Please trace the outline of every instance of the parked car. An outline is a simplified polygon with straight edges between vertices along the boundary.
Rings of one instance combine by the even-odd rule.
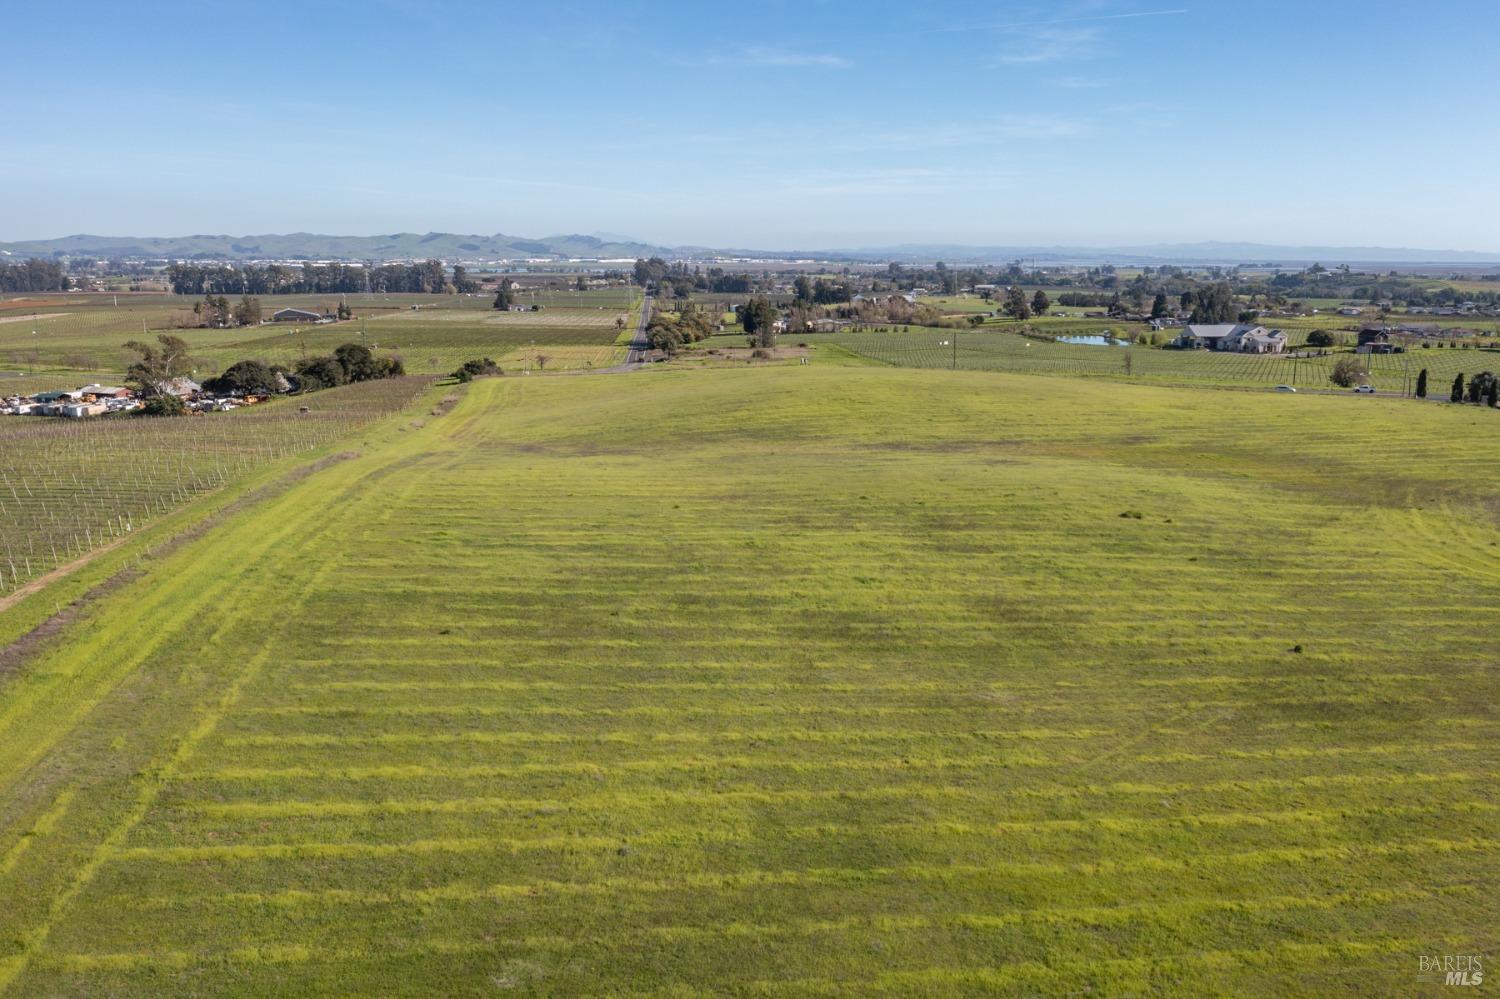
[[[1275,391],[1279,392],[1292,393],[1298,392],[1296,388],[1292,386],[1284,384],[1280,384],[1275,387]]]
[[[1373,386],[1367,384],[1365,385],[1361,385],[1353,389],[1354,392],[1358,394],[1374,394],[1376,391]]]

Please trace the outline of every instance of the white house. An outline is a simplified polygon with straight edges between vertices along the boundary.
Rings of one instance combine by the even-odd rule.
[[[1283,353],[1286,347],[1287,339],[1283,332],[1249,324],[1188,324],[1173,342],[1175,346],[1186,348],[1202,348],[1223,352],[1264,353]]]

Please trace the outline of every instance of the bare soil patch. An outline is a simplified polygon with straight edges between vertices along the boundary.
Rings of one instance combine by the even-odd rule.
[[[747,347],[743,348],[711,348],[705,351],[705,355],[735,360],[749,360],[753,358],[754,349]],[[785,347],[779,346],[770,350],[770,360],[791,359],[810,356],[810,349],[803,347]]]

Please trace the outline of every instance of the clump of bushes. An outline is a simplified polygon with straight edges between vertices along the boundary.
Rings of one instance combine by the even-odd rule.
[[[182,398],[171,394],[163,394],[148,397],[140,408],[136,411],[136,415],[145,416],[181,416],[186,414],[187,410],[186,404]]]
[[[403,360],[398,357],[384,358],[373,355],[369,349],[359,344],[347,343],[336,348],[333,354],[308,359],[300,364],[295,371],[299,391],[311,391],[359,382],[405,375]]]
[[[234,363],[220,375],[204,381],[204,388],[216,394],[233,395],[267,395],[288,392],[291,386],[281,367],[268,365],[260,360],[248,359]]]
[[[485,358],[467,360],[450,375],[460,383],[466,383],[477,377],[499,375],[504,374],[499,365],[493,359]]]

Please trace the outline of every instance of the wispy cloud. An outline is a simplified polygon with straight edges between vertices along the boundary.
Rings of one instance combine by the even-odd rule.
[[[1182,15],[1190,13],[1189,8],[1170,9],[1076,16],[1046,19],[999,22],[940,25],[925,29],[918,29],[917,33],[948,33],[987,30],[1011,30],[1089,22],[1122,20],[1151,17]]]
[[[1074,90],[1099,89],[1111,85],[1105,80],[1079,76],[1064,76],[1053,81],[1054,85],[1061,88]]]
[[[766,47],[753,47],[744,50],[735,61],[743,65],[766,67],[781,67],[794,68],[798,67],[844,69],[851,68],[854,62],[840,55],[829,53],[810,53]]]
[[[1016,47],[1003,52],[999,57],[1000,62],[1010,64],[1040,64],[1088,58],[1098,53],[1100,32],[1096,27],[1084,28],[1045,28],[1027,34]]]

